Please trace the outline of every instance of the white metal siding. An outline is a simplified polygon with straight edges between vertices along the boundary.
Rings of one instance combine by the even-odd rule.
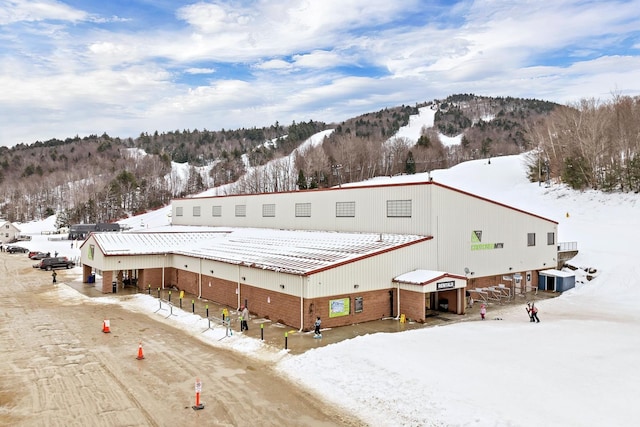
[[[241,283],[247,283],[253,286],[258,286],[262,289],[270,290],[278,293],[282,293],[300,297],[301,282],[306,282],[306,278],[296,275],[275,272],[270,270],[256,269],[251,269],[251,272],[247,271],[246,282]]]
[[[547,232],[557,233],[557,223],[481,199],[440,188],[434,187],[433,198],[434,202],[433,209],[434,234],[438,250],[437,263],[432,269],[463,275],[465,267],[474,273],[473,277],[496,275],[511,271],[522,271],[542,268],[553,263],[557,254],[556,245],[547,245]],[[503,248],[497,249],[472,250],[472,236],[475,229],[482,232],[481,244],[503,243]],[[527,235],[531,232],[536,233],[536,246],[527,248]]]
[[[310,276],[308,287],[305,294],[306,298],[314,298],[358,292],[363,292],[390,288],[394,286],[392,279],[401,274],[418,269],[424,269],[435,252],[432,240],[420,243],[365,259],[358,262],[348,264],[318,273]],[[353,287],[358,284],[358,288]]]
[[[82,264],[95,265],[98,269],[105,270],[101,267],[104,262],[104,256],[100,250],[100,249],[91,235],[84,244],[81,251],[81,255],[80,259]],[[94,247],[93,259],[89,259],[89,251],[90,246]]]
[[[169,267],[170,265],[170,260],[165,260],[172,256],[158,255],[131,255],[111,256],[105,257],[100,254],[100,260],[96,259],[92,262],[89,262],[90,265],[94,265],[98,268],[104,271],[130,270],[137,269],[160,268],[164,266]]]
[[[172,216],[174,225],[192,225],[312,230],[325,230],[349,232],[374,232],[379,233],[429,235],[431,231],[429,217],[429,194],[431,185],[424,183],[413,185],[375,187],[363,187],[252,195],[181,199],[172,201],[173,212],[179,206],[183,207],[184,216]],[[412,218],[387,218],[386,204],[388,200],[412,200]],[[336,217],[336,202],[355,202],[355,217]],[[307,203],[311,204],[311,217],[296,217],[296,204]],[[275,217],[262,217],[262,204],[276,204]],[[235,217],[235,205],[246,205],[246,217]],[[213,206],[222,206],[222,217],[213,217],[211,214]],[[201,206],[202,215],[198,217],[191,216],[194,206]]]

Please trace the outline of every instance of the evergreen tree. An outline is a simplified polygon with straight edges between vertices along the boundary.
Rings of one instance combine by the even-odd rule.
[[[201,175],[194,166],[191,166],[189,170],[189,174],[187,182],[187,190],[186,190],[188,194],[195,194],[203,191],[205,188],[204,182]]]
[[[405,173],[410,174],[415,174],[416,172],[416,165],[415,160],[411,151],[409,151],[407,157],[405,161]]]
[[[297,182],[298,188],[298,189],[303,190],[308,188],[307,185],[306,179],[304,173],[302,169],[301,170],[300,168]]]
[[[64,227],[68,227],[71,225],[70,220],[71,212],[67,209],[65,209],[59,212],[58,212],[55,223],[55,226],[58,230]]]

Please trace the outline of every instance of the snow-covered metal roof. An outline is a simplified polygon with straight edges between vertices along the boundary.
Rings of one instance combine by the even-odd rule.
[[[277,230],[252,228],[212,228],[208,231],[188,232],[159,232],[93,233],[92,236],[103,253],[107,256],[170,253],[192,256],[228,263],[248,265],[254,267],[295,274],[308,274],[419,242],[431,239],[427,236],[391,234]]]
[[[549,269],[545,270],[539,271],[539,275],[543,275],[555,277],[570,277],[575,276],[575,273],[570,271],[565,271],[554,269]]]
[[[463,276],[454,275],[446,272],[429,270],[422,270],[418,269],[410,272],[405,273],[394,278],[393,281],[395,282],[411,284],[424,285],[443,278],[448,278],[465,280],[467,279]]]

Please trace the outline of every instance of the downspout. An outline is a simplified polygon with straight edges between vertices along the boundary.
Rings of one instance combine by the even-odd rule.
[[[397,282],[397,315],[396,319],[399,319],[400,317],[400,284],[401,283]]]
[[[304,322],[304,277],[300,275],[300,322],[301,326],[300,327],[299,332],[303,332]]]
[[[198,299],[201,299],[202,293],[202,258],[200,258],[199,261],[199,275],[198,294]]]
[[[241,306],[240,300],[241,302],[240,291],[240,278],[241,270],[240,272],[241,266],[242,265],[238,264],[238,269],[237,288],[236,292],[237,294],[237,306],[239,310],[240,304]]]
[[[164,291],[165,287],[165,285],[164,287],[165,281],[165,271],[167,254],[165,252],[164,255],[163,261],[162,276],[162,282],[161,286]]]

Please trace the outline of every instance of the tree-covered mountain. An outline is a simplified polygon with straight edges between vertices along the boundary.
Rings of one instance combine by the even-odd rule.
[[[420,172],[448,167],[469,159],[514,154],[539,148],[531,167],[531,179],[541,179],[541,169],[532,165],[549,164],[550,173],[578,186],[596,185],[601,188],[638,188],[636,172],[629,168],[637,163],[638,132],[634,127],[639,123],[638,98],[617,98],[606,104],[585,103],[575,106],[562,106],[545,101],[460,94],[416,105],[389,108],[330,124],[312,121],[282,125],[277,122],[269,127],[231,130],[178,130],[167,132],[142,133],[136,138],[123,139],[105,134],[46,141],[0,148],[0,216],[12,221],[24,222],[58,213],[62,223],[114,221],[135,213],[164,206],[173,198],[201,192],[207,188],[238,181],[232,192],[267,192],[324,187],[385,175]],[[434,128],[423,129],[417,142],[394,136],[422,106],[435,109]],[[333,128],[321,143],[299,149],[301,143],[318,132]],[[444,146],[439,135],[462,135],[460,145]],[[611,176],[620,169],[629,175],[623,185]],[[256,173],[254,168],[268,163],[276,165],[268,172]],[[187,172],[182,176],[175,173],[175,163],[182,164]],[[595,146],[582,153],[569,142],[577,147],[590,143]],[[576,173],[587,169],[591,172],[583,176]],[[606,135],[607,143],[602,144],[600,135]],[[607,147],[606,157],[598,147]],[[578,133],[583,136],[571,140]]]

